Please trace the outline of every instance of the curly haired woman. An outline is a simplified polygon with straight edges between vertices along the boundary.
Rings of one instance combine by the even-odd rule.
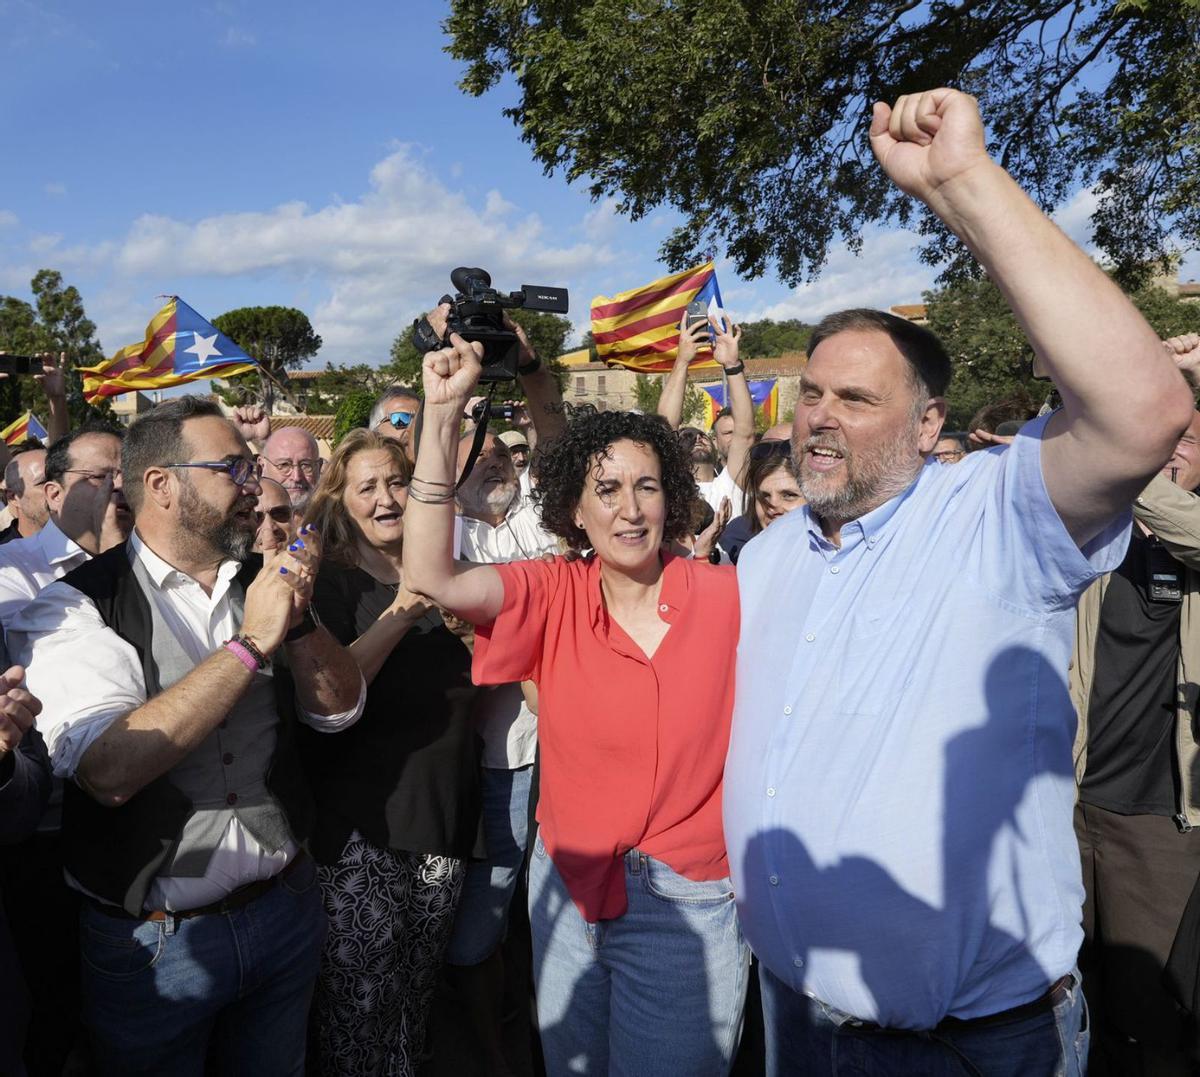
[[[737,922],[721,825],[722,774],[730,723],[739,612],[734,571],[671,555],[668,544],[686,533],[697,488],[678,437],[658,418],[610,411],[576,419],[532,464],[544,528],[593,553],[588,559],[470,566],[452,559],[454,469],[460,416],[481,370],[475,348],[452,335],[452,345],[425,357],[425,423],[409,501],[404,567],[409,586],[477,626],[473,674],[478,683],[537,682],[541,776],[538,837],[530,871],[529,894],[540,1031],[548,1073],[727,1073],[739,1038],[749,955]]]

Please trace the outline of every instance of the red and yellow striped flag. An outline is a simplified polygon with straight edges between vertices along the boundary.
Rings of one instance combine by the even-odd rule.
[[[45,442],[48,437],[47,431],[37,418],[31,411],[27,411],[0,431],[0,437],[6,445],[13,446],[33,437]]]
[[[666,372],[671,369],[678,351],[679,325],[688,304],[697,299],[703,301],[711,314],[718,316],[724,313],[714,265],[711,261],[699,266],[659,279],[644,286],[609,297],[597,296],[592,300],[591,311],[593,341],[601,361],[643,373]],[[691,367],[717,367],[710,350],[705,349]]]

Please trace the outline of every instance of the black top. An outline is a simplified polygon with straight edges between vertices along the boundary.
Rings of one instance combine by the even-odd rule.
[[[302,727],[302,745],[318,813],[310,848],[318,862],[335,863],[354,828],[372,844],[401,851],[465,858],[479,854],[480,798],[478,770],[481,746],[471,714],[480,690],[471,683],[471,655],[466,646],[434,617],[410,629],[383,664],[368,690],[364,713],[355,725],[340,733],[323,733]],[[396,589],[359,569],[325,561],[315,582],[313,606],[321,623],[345,646],[363,634],[393,601]]]
[[[19,522],[14,519],[7,528],[0,531],[0,544],[4,544],[21,538],[19,531]]]
[[[1079,796],[1087,803],[1121,814],[1175,815],[1177,811],[1175,736],[1181,602],[1153,600],[1150,591],[1150,576],[1176,573],[1181,582],[1185,571],[1156,540],[1148,539],[1135,525],[1126,559],[1111,576],[1102,604],[1095,650],[1094,677],[1088,708],[1088,758]]]

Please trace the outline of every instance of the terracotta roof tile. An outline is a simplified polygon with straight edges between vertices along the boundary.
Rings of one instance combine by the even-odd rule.
[[[285,427],[296,427],[306,430],[319,440],[332,441],[336,417],[332,415],[272,415],[271,420],[271,430],[272,434]]]

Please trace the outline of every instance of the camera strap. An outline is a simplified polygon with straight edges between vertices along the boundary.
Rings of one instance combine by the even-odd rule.
[[[476,427],[473,441],[465,464],[455,486],[456,490],[461,487],[470,475],[475,464],[482,450],[488,431],[489,414],[499,383],[493,382],[489,389],[486,401],[486,407]]]

